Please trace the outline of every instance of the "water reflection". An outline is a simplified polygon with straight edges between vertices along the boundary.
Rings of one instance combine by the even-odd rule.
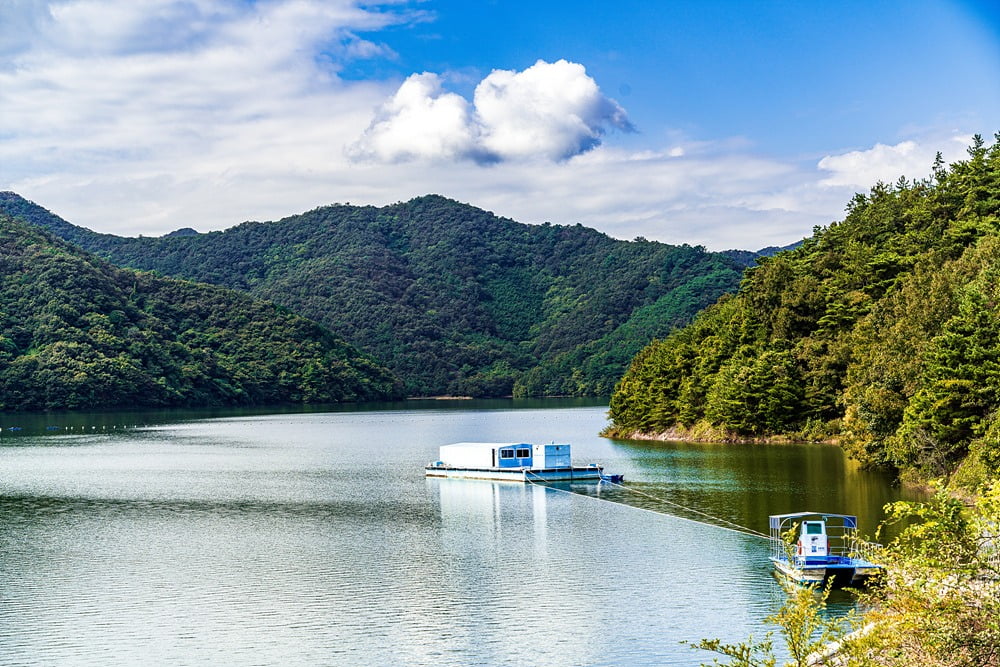
[[[477,533],[471,542],[475,548],[491,555],[505,549],[503,525],[508,523],[508,531],[530,528],[536,553],[544,556],[548,529],[547,510],[548,490],[543,486],[511,482],[492,482],[483,480],[439,479],[427,479],[428,486],[437,491],[442,522],[442,540],[447,548],[468,545],[470,531]]]
[[[816,444],[742,445],[668,442],[613,441],[620,457],[616,464],[625,468],[629,486],[678,504],[766,533],[768,515],[800,511],[820,511],[858,515],[860,532],[871,536],[884,518],[883,505],[901,499],[922,499],[920,492],[895,488],[890,476],[883,472],[863,469],[845,456],[837,446]],[[622,502],[664,510],[699,519],[703,517],[641,497],[622,496]]]
[[[424,479],[422,467],[444,443],[480,439],[573,442],[575,457],[623,473],[636,488],[751,526],[777,511],[877,504],[896,491],[848,465],[836,448],[753,448],[614,442],[596,436],[605,421],[605,407],[548,408],[500,401],[481,406],[458,402],[377,410],[221,415],[208,420],[175,413],[159,425],[127,432],[21,436],[0,441],[0,664],[28,665],[212,664],[217,665],[697,665],[707,658],[678,643],[709,636],[735,642],[764,632],[763,620],[785,597],[771,576],[764,542],[661,513],[662,504],[617,488],[578,484],[563,490],[496,482]]]
[[[764,541],[666,515],[652,515],[618,503],[603,502],[597,484],[542,486],[471,480],[432,479],[427,481],[428,490],[440,500],[442,550],[456,560],[443,564],[459,590],[478,591],[506,614],[484,611],[501,628],[519,621],[518,639],[538,652],[539,664],[699,664],[699,656],[670,637],[697,639],[707,635],[738,639],[733,629],[772,613],[784,598],[779,586],[770,577]],[[478,632],[495,644],[489,659],[498,663],[517,662],[516,654],[507,653],[512,636],[489,625]]]

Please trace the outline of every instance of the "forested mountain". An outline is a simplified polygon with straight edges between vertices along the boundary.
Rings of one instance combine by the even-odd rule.
[[[194,234],[184,229],[161,238],[127,238],[98,234],[70,224],[10,192],[0,196],[0,209],[39,225],[118,264],[225,286],[279,303],[330,328],[390,367],[405,383],[409,395],[608,395],[633,355],[656,336],[664,336],[725,293],[735,289],[744,268],[756,258],[756,253],[710,253],[698,247],[674,246],[642,240],[618,241],[585,226],[525,225],[436,195],[384,207],[333,205],[269,223],[248,222],[222,232]]]
[[[0,410],[79,409],[110,407],[232,405],[369,400],[398,395],[399,384],[389,372],[317,324],[272,305],[231,290],[159,277],[113,266],[30,225],[0,214]]]
[[[963,473],[996,475],[1000,466],[1000,137],[990,148],[977,136],[967,159],[947,167],[937,158],[932,179],[878,186],[852,199],[845,220],[817,230],[801,247],[763,260],[747,273],[736,296],[724,297],[687,327],[645,348],[634,360],[611,399],[612,431],[620,435],[713,433],[717,437],[750,437],[784,433],[833,436],[864,462],[912,470],[925,477],[950,473],[964,461]]]

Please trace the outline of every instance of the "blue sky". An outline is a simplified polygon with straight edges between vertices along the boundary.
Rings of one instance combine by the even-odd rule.
[[[229,227],[247,219],[274,219],[333,202],[387,204],[434,191],[521,221],[586,224],[622,239],[637,236],[716,249],[787,244],[840,217],[851,194],[882,180],[926,176],[936,150],[960,160],[972,134],[1000,131],[1000,3],[947,0],[804,2],[667,1],[547,2],[438,0],[359,3],[348,0],[1,0],[0,5],[0,189],[12,189],[78,224],[109,233],[158,235],[185,225],[204,231]]]
[[[788,154],[855,148],[891,140],[907,127],[967,118],[971,122],[996,121],[1000,102],[1000,3],[923,1],[753,2],[698,0],[677,3],[622,0],[611,2],[468,2],[449,0],[427,3],[434,20],[395,27],[372,37],[384,41],[401,56],[394,62],[361,62],[346,70],[345,76],[402,76],[421,71],[468,73],[482,77],[495,68],[524,70],[538,59],[579,61],[607,94],[624,104],[641,132],[629,145],[639,145],[675,130],[707,139],[739,135],[767,150]]]

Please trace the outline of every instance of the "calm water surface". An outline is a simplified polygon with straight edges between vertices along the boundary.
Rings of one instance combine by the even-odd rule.
[[[606,407],[578,403],[500,402],[413,403],[376,410],[214,416],[181,413],[22,417],[23,427],[0,435],[0,665],[696,665],[712,657],[679,644],[710,636],[736,641],[765,632],[764,620],[785,596],[768,571],[766,542],[708,525],[644,510],[679,512],[664,499],[766,532],[767,514],[805,509],[857,513],[864,531],[873,531],[884,503],[900,496],[884,477],[852,467],[837,448],[822,446],[727,446],[614,442],[595,435],[606,424]],[[571,493],[527,485],[424,478],[422,466],[437,457],[438,445],[461,441],[571,441],[576,461],[601,463],[659,501],[608,487],[574,486]],[[18,417],[2,416],[6,430]]]

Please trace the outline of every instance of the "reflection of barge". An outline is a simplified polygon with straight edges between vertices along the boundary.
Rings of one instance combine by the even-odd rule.
[[[769,516],[771,551],[771,560],[777,574],[795,583],[805,585],[825,585],[830,579],[835,587],[862,585],[872,576],[880,572],[882,567],[866,559],[862,553],[864,545],[857,537],[857,518],[853,515],[807,512]],[[796,541],[791,543],[785,539],[790,534]]]
[[[535,482],[588,480],[621,482],[622,475],[605,475],[601,466],[594,464],[583,466],[572,466],[569,444],[553,444],[538,445],[523,443],[472,443],[467,442],[440,446],[439,459],[425,466],[425,474],[430,477],[440,477]]]

